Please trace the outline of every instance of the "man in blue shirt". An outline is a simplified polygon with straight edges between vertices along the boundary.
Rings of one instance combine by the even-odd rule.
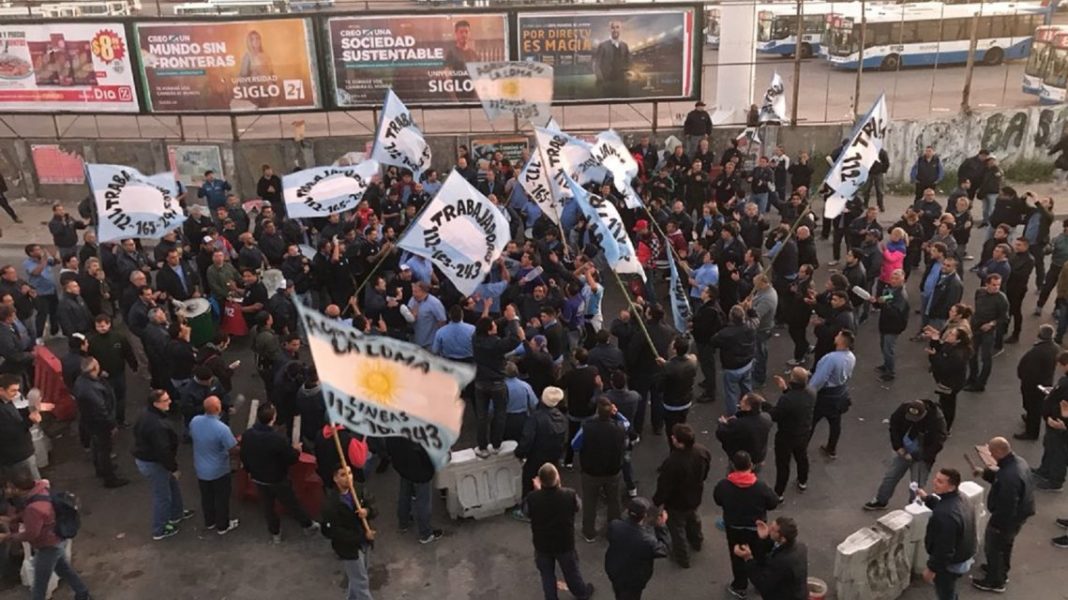
[[[218,535],[224,535],[237,528],[240,520],[230,518],[229,502],[231,494],[231,468],[230,455],[237,442],[229,427],[221,421],[222,401],[216,396],[209,396],[203,402],[204,414],[195,416],[190,423],[189,430],[193,444],[194,466],[198,480],[206,529],[214,529]]]
[[[507,411],[503,439],[519,441],[527,418],[538,405],[538,399],[529,383],[519,378],[518,364],[510,361],[505,364],[504,372],[506,377],[505,384],[507,391]]]
[[[425,282],[428,286],[432,284],[433,266],[429,260],[421,256],[416,255],[412,255],[402,263],[401,268],[407,267],[411,270],[413,281]]]
[[[215,214],[217,208],[226,206],[227,193],[232,189],[231,185],[225,180],[215,178],[213,170],[207,170],[204,174],[204,180],[198,192],[198,198],[205,198],[208,205],[210,214]]]
[[[412,291],[412,297],[409,301],[407,307],[412,316],[410,322],[413,327],[413,336],[411,341],[428,350],[432,349],[436,331],[446,322],[446,312],[440,300],[430,294],[430,287],[428,283],[422,281],[418,281],[413,284]]]
[[[472,339],[475,331],[475,325],[463,322],[463,309],[458,305],[454,305],[448,310],[449,323],[437,330],[434,336],[431,350],[435,354],[453,360],[469,362],[473,359]]]
[[[53,271],[53,267],[56,263],[56,259],[50,255],[38,244],[31,244],[26,246],[24,250],[28,258],[22,263],[28,284],[36,291],[36,309],[35,330],[40,340],[44,336],[46,320],[49,322],[51,335],[56,336],[59,332],[58,307],[58,295]]]
[[[809,385],[817,395],[812,424],[813,432],[820,420],[827,419],[829,426],[829,436],[827,444],[819,448],[830,458],[836,458],[836,446],[841,433],[841,418],[851,403],[848,393],[847,383],[857,362],[852,350],[855,335],[849,330],[842,330],[835,336],[835,350],[825,355],[820,359],[810,380]]]

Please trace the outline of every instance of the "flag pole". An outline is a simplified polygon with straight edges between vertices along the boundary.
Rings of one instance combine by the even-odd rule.
[[[658,351],[655,346],[645,324],[643,315],[638,314],[637,307],[631,298],[617,272],[609,266],[609,270],[612,274],[623,295],[627,302],[633,317],[637,321],[645,339],[655,358],[661,358]]]
[[[559,208],[553,207],[556,214],[556,223],[561,236],[561,242],[564,248],[567,257],[571,257],[571,251],[569,247],[566,233],[563,228]],[[542,171],[546,174],[550,181],[549,190],[550,196],[552,193],[552,176],[546,172],[548,165],[544,152],[540,145],[535,138],[535,143],[539,155],[541,159],[541,165]]]
[[[332,438],[333,438],[340,462],[342,468],[350,469],[340,442],[340,434],[341,426],[337,425],[331,418],[331,425],[334,430]],[[369,540],[374,540],[375,532],[370,526],[369,522],[365,516],[359,516],[360,520],[364,528],[366,536]],[[351,489],[346,491],[351,491],[355,510],[357,513],[363,509],[355,487],[355,482],[353,478]],[[340,490],[338,491],[343,493],[347,490]]]

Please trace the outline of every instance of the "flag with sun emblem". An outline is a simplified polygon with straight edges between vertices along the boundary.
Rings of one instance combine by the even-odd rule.
[[[459,392],[475,377],[475,366],[443,359],[413,344],[382,336],[366,335],[342,323],[297,303],[298,312],[307,332],[310,350],[323,390],[324,401],[332,421],[356,433],[379,437],[403,437],[423,447],[438,469],[447,463],[450,449],[460,433],[464,408]]]
[[[528,121],[538,126],[545,125],[551,117],[550,109],[553,97],[553,68],[542,63],[523,61],[511,62],[472,62],[466,64],[469,74],[488,119],[492,121],[502,114],[512,114],[521,121]]]

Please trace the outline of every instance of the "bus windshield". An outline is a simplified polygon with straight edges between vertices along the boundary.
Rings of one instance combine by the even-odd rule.
[[[1034,40],[1031,51],[1025,66],[1025,75],[1033,77],[1041,77],[1044,73],[1051,53],[1052,45],[1050,42]]]
[[[758,14],[757,41],[760,42],[766,42],[772,39],[772,28],[774,21],[774,16],[771,12],[763,11]]]
[[[859,51],[857,41],[854,35],[852,25],[850,24],[828,29],[828,34],[829,40],[828,47],[828,51],[831,55],[838,56],[848,56]]]
[[[1049,53],[1052,64],[1048,70],[1044,79],[1044,83],[1053,87],[1063,89],[1068,85],[1068,48],[1055,48]]]

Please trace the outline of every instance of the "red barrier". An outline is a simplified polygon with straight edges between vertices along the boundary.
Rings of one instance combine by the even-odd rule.
[[[77,415],[77,406],[70,392],[63,381],[61,364],[57,356],[44,346],[34,346],[34,384],[41,392],[42,402],[55,404],[55,408],[52,414],[57,420],[66,421],[74,420]]]
[[[298,461],[290,467],[289,474],[296,496],[301,505],[311,517],[315,518],[319,515],[323,498],[322,482],[316,471],[317,460],[313,454],[302,452]],[[249,477],[247,471],[241,469],[236,473],[237,483],[237,491],[239,499],[246,502],[259,502],[257,487]],[[283,511],[281,506],[276,503],[276,512],[281,515]]]

